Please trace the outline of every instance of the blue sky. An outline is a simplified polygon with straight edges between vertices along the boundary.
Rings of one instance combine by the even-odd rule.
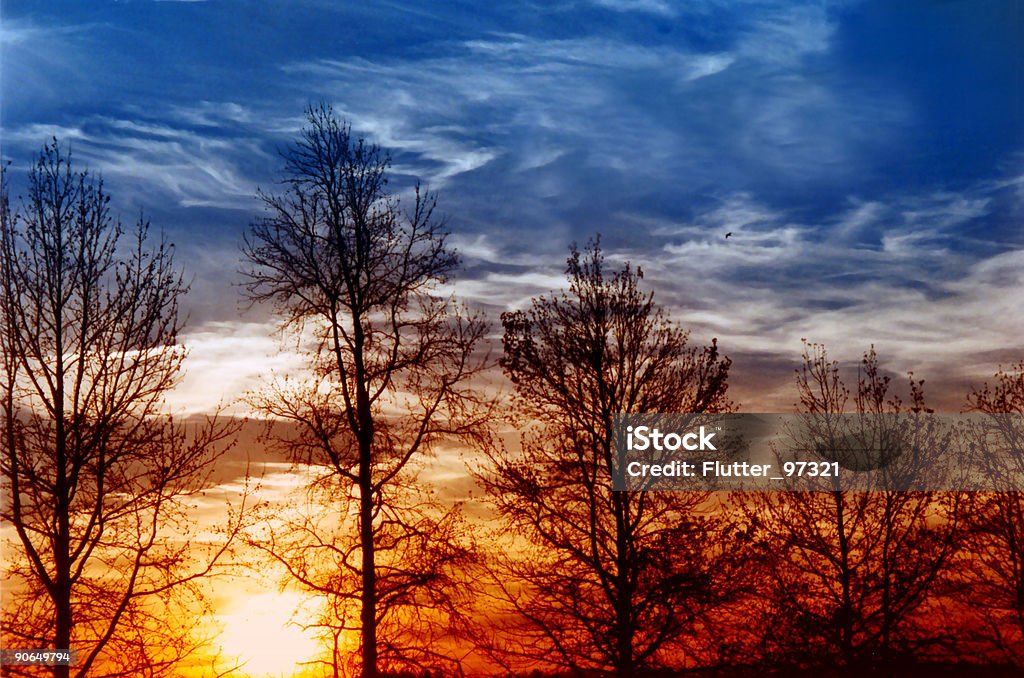
[[[802,337],[826,343],[837,357],[854,361],[872,342],[893,372],[914,371],[939,387],[938,399],[957,406],[959,383],[976,380],[1024,354],[1024,37],[1024,4],[1019,0],[826,2],[607,0],[541,3],[336,3],[312,0],[289,2],[3,2],[1,140],[17,179],[32,153],[52,135],[70,143],[77,160],[102,173],[119,212],[129,221],[142,209],[175,240],[192,277],[193,371],[254,371],[227,358],[276,350],[261,314],[240,311],[234,281],[241,232],[258,211],[256,187],[272,188],[280,163],[277,153],[297,132],[305,104],[324,99],[350,119],[356,131],[392,150],[398,190],[419,178],[437,192],[466,265],[455,292],[497,314],[561,283],[566,247],[600,231],[610,257],[641,264],[658,299],[702,341],[715,335],[734,360],[734,390],[741,403],[779,407],[792,403],[791,377]]]

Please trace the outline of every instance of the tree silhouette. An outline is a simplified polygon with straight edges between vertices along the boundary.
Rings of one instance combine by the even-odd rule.
[[[972,438],[983,456],[982,467],[1001,487],[1001,491],[975,494],[967,526],[970,547],[959,561],[958,577],[965,585],[962,598],[983,620],[978,628],[985,639],[992,644],[1002,660],[1018,666],[1024,665],[1024,495],[1020,490],[1024,481],[1024,363],[1019,363],[1009,370],[1002,370],[995,374],[994,384],[987,384],[969,395],[971,409],[987,415],[984,424],[976,429]]]
[[[340,518],[329,526],[304,520],[301,531],[313,540],[304,546],[290,539],[273,547],[274,553],[307,588],[333,597],[335,631],[360,630],[362,676],[373,678],[379,669],[419,663],[431,641],[426,637],[414,648],[383,632],[404,625],[404,639],[414,636],[416,611],[433,595],[435,607],[443,609],[441,579],[430,574],[432,553],[461,548],[438,527],[454,524],[455,516],[435,515],[432,528],[423,513],[404,502],[402,487],[413,482],[416,459],[429,453],[443,436],[476,436],[487,416],[474,410],[482,401],[466,383],[487,365],[475,352],[486,326],[437,292],[459,263],[456,254],[447,247],[445,226],[434,214],[435,199],[416,188],[411,211],[405,212],[387,188],[388,155],[374,145],[352,138],[349,126],[337,119],[328,105],[307,108],[307,124],[297,142],[285,153],[284,192],[279,195],[260,193],[267,215],[253,224],[243,249],[252,266],[247,273],[250,299],[275,303],[287,327],[312,337],[309,380],[282,380],[251,400],[266,415],[295,424],[297,435],[280,439],[300,460],[328,471],[315,482],[332,488]],[[355,504],[354,535],[339,541],[325,535],[350,528],[345,516],[350,498]],[[326,572],[307,556],[313,547],[325,558]],[[353,601],[359,609],[358,622],[347,618]]]
[[[805,343],[802,368],[796,371],[803,431],[811,431],[815,441],[798,440],[801,446],[811,445],[840,461],[846,472],[857,465],[841,450],[855,440],[867,448],[881,440],[901,438],[917,459],[892,459],[877,470],[888,480],[864,491],[842,490],[834,479],[822,480],[818,491],[765,492],[749,496],[745,502],[766,566],[761,576],[764,614],[762,649],[769,663],[819,666],[839,664],[855,670],[882,666],[909,656],[926,645],[936,631],[923,622],[921,613],[934,587],[955,553],[962,535],[963,494],[896,490],[890,488],[912,462],[914,472],[927,467],[950,443],[950,433],[935,424],[925,406],[921,381],[910,380],[910,406],[890,393],[890,377],[882,375],[874,348],[864,355],[855,392],[844,384],[838,365],[821,345]]]
[[[121,223],[111,217],[101,181],[74,170],[56,140],[42,149],[28,176],[27,197],[16,211],[10,208],[4,176],[0,215],[0,319],[2,468],[5,499],[1,514],[17,535],[15,554],[6,562],[4,639],[7,646],[78,649],[78,665],[55,667],[55,676],[86,675],[101,668],[110,675],[159,674],[195,649],[187,637],[191,623],[166,624],[168,614],[195,615],[196,578],[208,574],[227,546],[191,541],[188,500],[206,487],[211,467],[233,429],[211,419],[189,431],[161,413],[162,397],[175,385],[186,352],[178,343],[178,302],[186,289],[172,259],[172,247],[164,241],[148,248],[148,224],[141,222],[128,238]]]
[[[726,395],[729,360],[720,356],[715,342],[701,349],[689,346],[687,333],[675,326],[638,285],[638,276],[629,265],[609,275],[599,243],[594,242],[582,253],[572,247],[567,266],[568,291],[534,299],[529,309],[504,314],[504,370],[515,386],[513,403],[522,423],[533,431],[523,436],[521,453],[499,447],[490,449],[490,465],[478,473],[495,506],[509,526],[513,540],[500,564],[495,588],[508,623],[501,651],[508,662],[622,676],[643,675],[655,667],[674,663],[693,652],[692,636],[708,615],[735,597],[741,560],[729,522],[711,509],[707,492],[636,492],[612,490],[613,420],[618,413],[685,412],[721,412],[731,409]]]
[[[377,575],[377,641],[379,670],[383,676],[408,671],[410,676],[433,670],[444,675],[462,675],[462,664],[476,631],[470,623],[473,587],[467,573],[477,558],[468,525],[458,511],[444,508],[416,483],[392,483],[381,497],[375,547]],[[358,527],[358,495],[339,501],[337,479],[326,469],[309,483],[302,495],[293,503],[278,502],[251,544],[285,567],[291,580],[323,603],[304,627],[324,640],[324,651],[310,662],[324,667],[330,675],[351,675],[360,671],[361,658],[352,652],[351,634],[360,630],[361,590],[360,545],[353,537]]]

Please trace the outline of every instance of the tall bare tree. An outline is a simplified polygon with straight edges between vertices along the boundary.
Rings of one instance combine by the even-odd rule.
[[[293,423],[300,433],[286,442],[299,459],[325,470],[343,511],[350,494],[357,503],[354,539],[329,546],[337,573],[332,584],[292,566],[292,573],[314,591],[334,593],[348,607],[354,601],[360,612],[354,625],[340,609],[335,622],[339,630],[359,629],[363,677],[377,677],[379,664],[389,667],[414,662],[414,651],[377,632],[414,608],[404,604],[436,580],[425,570],[433,544],[424,525],[401,511],[403,483],[409,482],[417,459],[429,453],[444,435],[475,436],[484,420],[472,411],[481,400],[466,384],[486,365],[475,352],[486,328],[478,317],[469,317],[438,289],[458,266],[458,256],[447,246],[445,225],[434,215],[435,199],[416,188],[411,209],[405,212],[386,186],[390,157],[376,146],[355,138],[326,104],[307,109],[307,124],[297,142],[286,152],[282,194],[260,193],[267,215],[253,224],[243,249],[252,266],[248,272],[248,292],[252,300],[275,303],[287,327],[314,338],[308,361],[313,375],[308,381],[270,389],[252,400],[267,415]],[[274,554],[294,566],[303,556],[290,545]],[[359,581],[356,591],[349,588],[352,575]],[[323,534],[317,527],[307,524],[314,534]],[[345,526],[340,519],[332,529]]]
[[[830,477],[815,491],[765,492],[740,499],[749,510],[766,568],[762,574],[765,617],[763,640],[767,660],[778,664],[846,666],[848,670],[859,671],[910,659],[933,639],[936,629],[923,622],[921,615],[937,582],[955,554],[962,536],[963,494],[891,489],[892,481],[861,491],[844,490]],[[909,379],[910,404],[891,393],[890,378],[882,373],[874,348],[863,356],[855,392],[850,391],[823,345],[805,343],[802,367],[796,372],[803,431],[811,431],[812,443],[797,435],[799,444],[815,447],[848,467],[843,473],[865,464],[866,458],[842,451],[854,441],[866,450],[899,438],[914,455],[884,459],[878,472],[892,476],[925,467],[950,445],[950,432],[934,423],[925,404],[921,380]]]
[[[0,345],[3,373],[0,389],[4,501],[1,515],[15,530],[18,546],[7,563],[4,635],[6,646],[78,649],[78,665],[55,667],[55,676],[85,675],[101,667],[110,674],[160,673],[192,649],[179,633],[183,626],[153,623],[155,611],[177,609],[174,593],[188,592],[198,577],[208,573],[226,546],[189,542],[188,498],[203,490],[222,441],[232,430],[211,420],[189,431],[162,413],[163,396],[175,385],[186,352],[178,343],[178,302],[186,289],[166,241],[148,247],[148,224],[143,222],[126,238],[123,225],[111,216],[102,182],[74,169],[56,140],[42,149],[28,176],[27,197],[17,210],[10,209],[4,181],[0,234]]]
[[[522,437],[522,451],[494,448],[480,478],[515,539],[498,568],[502,575],[495,585],[510,627],[502,650],[511,661],[619,676],[643,675],[655,667],[678,664],[696,651],[692,638],[711,613],[736,597],[741,560],[730,522],[711,509],[709,493],[613,491],[613,423],[617,413],[710,413],[730,410],[726,395],[729,360],[720,356],[716,342],[702,348],[690,346],[687,333],[673,324],[638,285],[638,273],[628,265],[609,274],[598,242],[582,253],[573,247],[567,263],[567,292],[536,298],[527,310],[505,313],[503,369],[515,386],[514,405],[520,424],[532,431]]]
[[[994,649],[1001,660],[1024,667],[1024,490],[1024,362],[995,374],[994,382],[974,391],[968,398],[971,409],[986,415],[986,421],[975,429],[973,438],[979,453],[984,454],[980,465],[1000,487],[1000,491],[975,494],[967,526],[970,547],[962,555],[957,573],[964,585],[963,599],[981,617],[980,634]]]

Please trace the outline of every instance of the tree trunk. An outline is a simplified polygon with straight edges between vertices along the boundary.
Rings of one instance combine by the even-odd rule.
[[[372,485],[370,475],[369,452],[361,449],[360,472],[360,534],[362,562],[361,625],[363,678],[377,678],[376,602],[375,554],[374,549]]]
[[[845,529],[845,515],[844,496],[842,491],[837,490],[833,492],[837,513],[837,527],[840,550],[840,578],[842,589],[842,594],[840,612],[841,634],[841,651],[846,667],[852,666],[855,660],[853,625],[852,584],[852,574],[849,561],[849,546]],[[833,478],[833,486],[837,486],[837,480]]]
[[[57,359],[53,397],[55,428],[55,446],[56,470],[55,489],[57,528],[54,541],[54,583],[53,599],[55,610],[55,626],[54,647],[41,649],[70,650],[73,623],[72,604],[70,513],[71,509],[68,471],[70,464],[68,452],[68,436],[64,408],[64,386],[65,372],[63,356],[64,344],[62,333],[63,316],[60,304],[55,302],[55,325],[58,329],[55,352]],[[69,678],[70,666],[54,666],[54,675],[58,678]],[[60,232],[58,223],[58,238]]]
[[[67,558],[59,558],[55,585],[54,598],[56,618],[54,642],[54,648],[39,648],[42,649],[50,649],[69,650],[71,645],[72,617],[70,573],[66,564]],[[57,664],[54,668],[54,675],[58,678],[67,678],[70,674],[70,666]]]
[[[627,523],[628,519],[628,510],[623,499],[617,496],[614,498],[616,514],[616,530],[617,568],[616,577],[617,585],[615,607],[616,675],[620,678],[632,678],[636,671],[634,659],[634,632],[632,615],[633,593],[632,578],[633,570]]]
[[[362,362],[363,334],[357,321],[356,334],[356,364],[357,414],[360,428],[358,436],[359,452],[359,485],[360,495],[359,518],[362,576],[361,606],[362,678],[377,678],[377,627],[376,610],[377,606],[375,561],[373,479],[372,475],[374,424],[371,405],[365,378],[365,370]]]

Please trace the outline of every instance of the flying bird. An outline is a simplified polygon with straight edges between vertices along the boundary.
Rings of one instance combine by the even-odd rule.
[[[726,240],[732,236],[732,232],[727,232],[725,235]]]

